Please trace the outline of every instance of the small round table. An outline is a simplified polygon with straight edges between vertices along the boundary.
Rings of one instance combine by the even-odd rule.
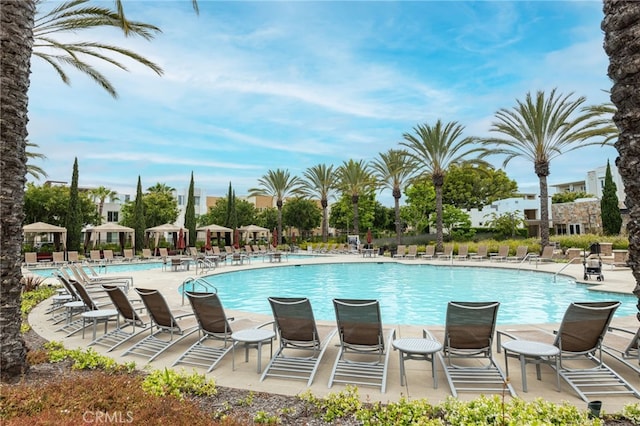
[[[541,381],[540,363],[550,363],[549,359],[554,357],[558,392],[560,390],[559,367],[559,348],[553,345],[539,342],[517,339],[502,343],[502,348],[504,349],[505,357],[506,375],[509,376],[508,356],[520,358],[523,392],[527,392],[526,363],[532,363],[536,364],[536,369],[537,379]],[[510,356],[509,352],[513,353]]]
[[[255,347],[257,350],[257,372],[261,374],[261,356],[262,344],[266,342],[270,345],[272,356],[272,343],[276,333],[272,330],[270,330],[255,328],[248,328],[232,333],[231,337],[234,342],[232,352],[232,369],[235,370],[235,349],[236,343],[244,343],[245,347],[245,362],[248,362],[248,352],[250,347]]]
[[[434,361],[434,354],[442,349],[442,344],[432,339],[420,338],[405,338],[392,341],[392,346],[399,351],[400,367],[400,382],[401,386],[404,386],[405,372],[404,361],[410,359],[426,360],[431,362],[432,366],[432,374],[434,386],[434,389],[437,389],[438,385],[435,362]]]
[[[105,325],[105,334],[107,331],[107,325],[109,318],[113,317],[118,315],[118,311],[114,309],[104,309],[100,310],[95,310],[83,312],[81,315],[83,319],[83,330],[82,337],[84,340],[85,328],[85,321],[89,319],[93,321],[93,340],[97,339],[96,338],[96,329],[98,321],[104,321]]]

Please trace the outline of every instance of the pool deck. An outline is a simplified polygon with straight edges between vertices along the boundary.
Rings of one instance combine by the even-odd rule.
[[[308,387],[304,381],[269,378],[262,382],[256,371],[256,350],[249,350],[249,363],[244,363],[244,350],[236,351],[235,371],[232,371],[232,354],[227,355],[209,375],[220,386],[242,388],[255,391],[294,395],[309,390],[318,397],[344,390],[344,385],[336,384],[331,388],[326,387],[337,351],[338,337],[334,336],[325,355],[312,385]],[[562,274],[574,277],[578,281],[583,281],[583,267],[581,263],[572,264],[547,262],[537,264],[533,262],[515,263],[490,261],[426,260],[419,258],[414,260],[394,259],[387,257],[364,258],[356,254],[337,254],[303,259],[290,259],[281,263],[270,263],[258,258],[242,265],[225,265],[206,274],[216,274],[243,269],[254,269],[301,264],[363,262],[428,263],[426,264],[526,269],[557,273],[563,268]],[[362,400],[387,402],[397,401],[402,397],[413,399],[425,398],[432,404],[442,403],[451,394],[441,366],[437,363],[439,388],[433,390],[430,365],[425,361],[405,361],[408,380],[404,386],[400,386],[398,351],[392,351],[389,366],[386,393],[382,394],[378,388],[358,386]],[[562,389],[559,393],[555,386],[555,374],[549,366],[542,366],[542,381],[536,380],[534,365],[527,366],[528,393],[522,392],[519,360],[509,359],[510,380],[518,396],[528,402],[540,398],[555,402],[565,401],[585,410],[587,405],[565,382],[561,382]],[[161,290],[172,310],[190,311],[189,303],[182,304],[182,299],[177,290],[186,278],[198,276],[193,269],[189,271],[172,271],[169,266],[166,271],[161,269],[126,273],[134,278],[134,286]],[[59,341],[69,348],[86,348],[91,339],[90,327],[83,340],[81,332],[67,338],[60,332],[54,331],[61,325],[54,325],[46,312],[50,304],[48,300],[36,307],[29,316],[29,322],[34,330],[45,339]],[[94,346],[95,350],[111,357],[120,362],[136,362],[138,367],[164,368],[169,366],[198,336],[194,333],[149,364],[142,357],[121,355],[133,343],[128,343],[108,354],[101,346]],[[603,265],[604,281],[598,282],[592,277],[588,282],[596,290],[630,293],[636,285],[630,269]],[[603,412],[618,412],[626,404],[640,401],[630,396],[603,396],[596,398],[603,401]],[[640,389],[640,377],[630,369],[605,354],[605,361],[635,387]],[[423,326],[384,324],[396,328],[396,338],[421,337]],[[613,319],[612,325],[634,329],[639,326],[635,315]],[[234,317],[252,318],[264,322],[272,320],[271,316],[226,310],[227,316]],[[522,328],[556,329],[558,324],[497,326],[499,330]],[[459,400],[470,400],[480,396],[475,393],[458,393]],[[495,360],[504,371],[504,356],[494,349]],[[267,345],[263,348],[262,367],[267,366],[269,355]],[[136,293],[132,289],[128,295],[135,299]],[[105,329],[99,324],[98,335]],[[430,326],[431,331],[444,328]],[[331,322],[317,321],[321,323],[336,325]],[[193,371],[190,366],[186,371]]]

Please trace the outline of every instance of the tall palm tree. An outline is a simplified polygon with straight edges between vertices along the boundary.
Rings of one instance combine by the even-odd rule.
[[[20,375],[28,368],[25,344],[20,332],[21,253],[24,191],[27,157],[25,153],[28,115],[28,96],[30,64],[34,46],[34,22],[36,18],[36,0],[4,1],[0,9],[0,45],[0,63],[12,65],[0,67],[0,79],[2,83],[0,94],[0,114],[2,121],[0,128],[0,155],[3,171],[0,175],[0,187],[12,197],[0,197],[0,209],[4,224],[0,229],[0,254],[3,260],[0,266],[2,279],[0,327],[0,378],[9,379]],[[112,25],[122,29],[125,35],[129,34],[129,22],[125,17],[121,1],[117,0],[114,19],[120,21],[120,25]],[[56,32],[82,30],[82,25],[74,26],[72,21],[67,21],[67,27],[50,28]],[[117,65],[109,56],[110,50],[106,52],[89,56]],[[93,68],[80,64],[74,67],[85,73],[91,73]],[[77,58],[75,52],[65,51],[68,60],[75,62]],[[49,58],[59,74],[62,68],[56,68],[57,59]],[[46,33],[40,32],[41,37],[48,38]],[[56,46],[64,50],[64,43]],[[91,22],[84,21],[90,27]],[[102,25],[108,25],[105,20]]]
[[[251,188],[249,196],[271,196],[276,199],[276,205],[278,212],[278,225],[277,234],[278,244],[282,243],[282,207],[285,198],[292,195],[296,195],[301,193],[302,181],[298,176],[291,176],[288,170],[277,169],[275,170],[269,170],[267,174],[258,179],[259,187]]]
[[[613,84],[611,91],[611,99],[617,110],[613,120],[621,132],[614,147],[620,152],[616,163],[625,187],[626,201],[629,208],[629,220],[627,226],[629,237],[629,261],[636,284],[633,293],[640,299],[640,168],[638,164],[640,157],[640,146],[637,141],[640,130],[640,93],[637,89],[637,83],[640,79],[640,72],[637,66],[638,53],[640,49],[640,40],[637,35],[640,19],[640,3],[604,0],[604,18],[602,25],[605,35],[604,47],[610,61],[608,72]],[[640,312],[635,315],[640,322]],[[640,301],[637,306],[640,311]]]
[[[127,35],[137,35],[149,40],[153,39],[156,34],[162,31],[158,28],[149,24],[129,20],[125,17],[121,2],[116,3],[116,10],[105,7],[93,5],[86,5],[90,0],[72,0],[61,4],[48,11],[43,11],[43,0],[36,0],[37,10],[33,30],[34,41],[32,55],[50,64],[58,74],[64,83],[70,84],[70,79],[63,67],[69,66],[87,75],[116,99],[118,93],[106,76],[96,69],[90,62],[97,59],[107,62],[123,70],[127,70],[126,66],[113,56],[119,55],[137,62],[149,68],[159,75],[163,73],[161,67],[133,51],[113,45],[96,42],[76,41],[78,42],[60,41],[53,36],[60,33],[67,35],[71,32],[76,32],[90,30],[95,28],[114,27],[121,30]]]
[[[359,213],[358,208],[359,198],[361,194],[369,192],[375,188],[375,180],[369,169],[369,165],[363,160],[356,161],[351,159],[344,162],[338,169],[338,185],[341,191],[351,197],[351,201],[353,208],[353,214],[354,234],[359,236]]]
[[[554,88],[548,96],[542,91],[538,91],[534,97],[528,92],[524,101],[517,100],[517,105],[511,109],[500,109],[495,116],[496,120],[492,123],[490,131],[502,135],[484,139],[482,143],[493,148],[486,151],[490,154],[505,154],[504,167],[514,158],[521,157],[533,162],[535,174],[539,177],[540,195],[540,226],[541,246],[545,247],[549,242],[549,204],[547,178],[550,173],[550,161],[560,155],[588,145],[601,144],[601,141],[588,142],[589,139],[599,134],[598,130],[599,124],[597,112],[579,109],[586,100],[585,97],[572,98],[573,93],[566,95],[558,94]]]
[[[29,164],[29,160],[38,158],[39,159],[46,159],[46,156],[44,154],[31,151],[27,150],[26,153],[27,161],[26,170],[27,174],[28,174],[39,180],[42,177],[47,177],[47,173],[40,167],[32,164]],[[27,140],[26,145],[27,148],[38,148],[38,145]]]
[[[98,213],[101,221],[103,216],[103,210],[105,202],[108,199],[112,201],[116,201],[120,198],[117,197],[117,192],[103,186],[99,186],[99,187],[89,190],[89,194],[93,197],[94,201],[98,200]]]
[[[301,191],[303,195],[309,198],[316,197],[320,199],[322,210],[322,241],[327,243],[328,237],[328,201],[333,192],[336,188],[337,180],[333,165],[319,164],[307,169],[304,173],[305,178],[302,183]]]
[[[24,193],[27,157],[25,151],[27,132],[27,114],[29,78],[33,20],[35,12],[35,4],[33,0],[19,1],[3,2],[0,8],[0,43],[2,47],[0,51],[0,78],[2,82],[0,93],[0,114],[2,121],[0,128],[0,156],[2,164],[2,173],[0,173],[0,186],[3,192],[12,196],[0,196],[0,213],[2,217],[2,225],[0,229],[0,255],[3,259],[0,264],[2,280],[0,294],[0,379],[5,380],[17,377],[29,368],[26,359],[26,346],[20,330],[21,324],[21,258],[22,226],[24,218]]]
[[[479,163],[483,162],[477,158],[473,158],[472,154],[482,152],[482,148],[474,145],[477,141],[474,137],[462,137],[464,127],[455,121],[446,123],[439,120],[432,127],[427,123],[414,127],[414,134],[403,133],[404,142],[399,143],[408,149],[407,154],[415,162],[417,175],[417,179],[431,178],[436,192],[436,250],[443,251],[443,214],[442,189],[447,169],[451,165],[463,162]]]
[[[378,158],[374,159],[371,164],[374,176],[377,178],[379,187],[383,189],[391,189],[394,200],[395,222],[396,232],[396,243],[401,245],[402,225],[400,219],[400,199],[404,188],[414,173],[414,163],[412,158],[408,156],[406,150],[391,149],[384,153],[379,153]]]

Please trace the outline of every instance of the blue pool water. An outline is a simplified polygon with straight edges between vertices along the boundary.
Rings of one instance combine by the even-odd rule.
[[[589,291],[587,285],[577,283],[572,279],[560,276],[554,281],[553,274],[525,271],[517,271],[494,268],[480,268],[425,265],[409,265],[389,263],[348,263],[350,264],[299,265],[231,272],[205,277],[207,281],[216,287],[225,308],[267,314],[272,314],[266,297],[273,296],[287,297],[304,296],[311,300],[316,320],[335,320],[332,298],[351,298],[376,299],[380,301],[383,321],[390,324],[443,325],[448,301],[500,301],[498,324],[560,322],[568,305],[575,301],[591,301],[618,300],[622,302],[615,316],[635,315],[637,299],[632,295]]]

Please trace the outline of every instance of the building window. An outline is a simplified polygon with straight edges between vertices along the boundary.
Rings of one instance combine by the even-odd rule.
[[[108,211],[107,214],[107,222],[118,222],[119,218],[118,219],[119,213],[118,211]]]
[[[579,224],[570,224],[569,227],[569,234],[572,235],[580,235],[581,233],[581,225]]]
[[[184,196],[180,195],[178,195],[178,205],[184,205]]]
[[[128,202],[132,201],[130,200],[131,196],[127,194],[127,195],[124,196],[124,199],[125,203]]]
[[[194,199],[194,204],[195,206],[199,206],[200,204],[200,198],[199,196],[195,196]]]
[[[556,224],[556,235],[566,235],[567,233],[567,225],[565,224]]]

